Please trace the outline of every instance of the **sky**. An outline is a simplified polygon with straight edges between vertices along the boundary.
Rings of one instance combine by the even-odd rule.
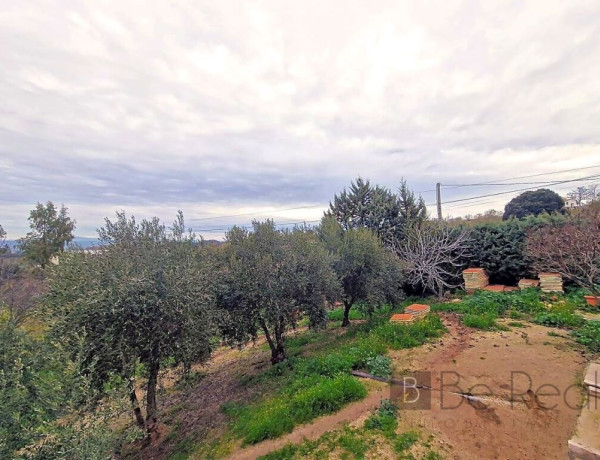
[[[181,208],[188,224],[206,237],[222,238],[224,229],[233,224],[248,225],[252,218],[274,218],[276,223],[318,220],[332,197],[358,176],[395,190],[402,178],[430,204],[435,203],[435,183],[442,183],[443,215],[450,216],[473,214],[492,208],[501,209],[517,192],[461,202],[451,201],[528,187],[532,185],[453,187],[449,185],[491,182],[517,177],[576,169],[566,172],[535,177],[536,182],[587,179],[550,186],[563,194],[575,186],[591,183],[600,168],[578,169],[600,165],[600,1],[484,1],[234,1],[27,1],[0,0],[0,223],[13,239],[28,232],[27,213],[39,200],[65,204],[77,223],[77,236],[94,236],[104,220],[122,209],[139,219],[156,216],[170,223]]]

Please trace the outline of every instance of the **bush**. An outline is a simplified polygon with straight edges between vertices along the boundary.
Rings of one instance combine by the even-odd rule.
[[[577,330],[571,332],[572,336],[574,336],[576,341],[581,344],[584,345],[591,350],[596,352],[600,352],[600,321],[587,321],[582,327]]]
[[[397,437],[394,443],[394,448],[397,453],[400,453],[408,449],[417,442],[419,438],[419,434],[413,431],[409,431],[401,434]]]
[[[378,356],[371,357],[367,359],[366,366],[368,372],[376,376],[385,378],[389,377],[392,373],[392,365],[391,360],[388,356],[376,355]]]
[[[534,322],[550,327],[571,328],[576,328],[582,326],[585,322],[584,318],[574,313],[574,306],[566,302],[560,302],[553,305],[535,317]]]
[[[397,425],[397,406],[391,401],[386,399],[382,401],[380,406],[376,413],[370,416],[365,422],[364,427],[368,430],[378,430],[383,431],[386,436],[390,437],[394,436]]]

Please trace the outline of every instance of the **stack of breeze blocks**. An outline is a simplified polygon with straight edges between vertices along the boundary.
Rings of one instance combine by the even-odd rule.
[[[392,315],[390,321],[394,323],[412,323],[417,320],[424,318],[430,311],[430,306],[422,304],[413,304],[405,308],[405,313]]]
[[[539,276],[540,282],[540,286],[543,292],[563,292],[563,284],[561,275],[557,273],[540,273]]]
[[[465,288],[468,293],[472,293],[477,290],[485,288],[489,283],[489,278],[485,270],[481,268],[469,268],[463,271],[463,277],[465,284]]]

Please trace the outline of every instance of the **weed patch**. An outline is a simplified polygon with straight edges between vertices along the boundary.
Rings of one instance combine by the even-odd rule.
[[[577,342],[585,346],[591,350],[596,352],[600,352],[600,321],[587,321],[582,327],[577,330],[571,332],[572,336],[574,337]]]

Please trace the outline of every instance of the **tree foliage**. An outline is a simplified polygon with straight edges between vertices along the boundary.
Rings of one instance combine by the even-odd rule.
[[[427,216],[425,204],[421,196],[417,199],[412,191],[407,186],[406,182],[402,180],[397,195],[386,188],[378,185],[372,186],[369,181],[359,177],[351,183],[349,189],[344,189],[339,195],[335,195],[333,201],[330,205],[329,214],[335,218],[345,230],[364,227],[375,233],[382,241],[387,242],[401,234],[409,222],[423,221]]]
[[[559,273],[564,277],[597,295],[600,294],[600,207],[592,206],[570,217],[567,222],[560,225],[549,225],[534,230],[529,233],[526,243],[526,252],[533,262],[534,269],[541,272],[546,271]]]
[[[515,219],[510,219],[502,222],[481,224],[473,226],[471,230],[468,249],[463,258],[462,268],[473,267],[485,268],[489,275],[492,282],[500,284],[514,285],[522,278],[530,278],[536,275],[532,262],[525,251],[525,243],[528,231],[537,228],[552,224],[557,224],[564,221],[565,217],[561,214],[549,215],[543,214],[537,217],[529,216],[521,220]]]
[[[333,257],[333,266],[342,287],[342,300],[344,304],[344,315],[342,326],[349,326],[349,312],[355,303],[361,301],[367,302],[371,307],[385,302],[394,303],[402,299],[403,295],[401,288],[402,278],[399,265],[393,254],[385,248],[375,234],[366,228],[352,228],[344,230],[340,224],[331,216],[326,216],[322,220],[317,232],[322,242]]]
[[[297,228],[292,231],[278,231],[271,220],[263,222],[254,221],[252,232],[236,226],[227,233],[223,257],[225,262],[221,282],[219,301],[222,332],[233,343],[241,344],[256,338],[259,330],[264,333],[271,350],[273,365],[286,359],[284,339],[286,331],[297,323],[301,316],[307,314],[311,327],[318,327],[326,322],[325,300],[335,298],[337,287],[335,274],[330,267],[330,258],[313,233],[305,229]]]
[[[543,213],[549,214],[563,210],[564,206],[564,200],[555,192],[548,189],[541,189],[533,191],[527,191],[512,199],[505,207],[503,218],[505,221],[511,217],[522,218],[531,215],[537,216]]]
[[[198,244],[193,234],[183,235],[183,217],[180,212],[170,234],[157,218],[136,223],[134,216],[128,219],[123,211],[113,223],[107,217],[105,227],[99,230],[102,248],[96,255],[79,252],[66,254],[51,275],[48,298],[49,312],[53,319],[52,334],[63,341],[72,353],[81,353],[81,371],[90,376],[93,387],[100,389],[115,376],[129,382],[131,402],[138,424],[152,428],[157,418],[156,392],[160,368],[165,359],[171,358],[189,368],[192,362],[203,361],[209,357],[213,332],[214,303],[212,258]],[[146,372],[146,417],[144,421],[134,388],[137,368],[140,363]]]
[[[62,204],[59,211],[52,202],[48,201],[45,205],[38,203],[35,209],[31,210],[29,218],[30,226],[31,231],[23,238],[19,240],[19,247],[24,253],[26,258],[44,268],[53,257],[64,252],[65,245],[72,240],[76,222],[68,216],[68,209]]]

